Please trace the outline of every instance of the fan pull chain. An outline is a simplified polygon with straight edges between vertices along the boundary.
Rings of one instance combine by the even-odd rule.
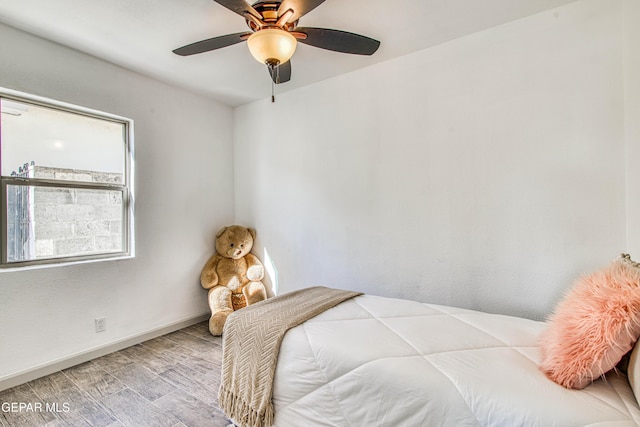
[[[273,76],[276,78],[272,78],[271,87],[272,85],[272,103],[276,102],[275,101],[275,81],[279,82],[280,81],[279,70],[279,62],[273,69]]]

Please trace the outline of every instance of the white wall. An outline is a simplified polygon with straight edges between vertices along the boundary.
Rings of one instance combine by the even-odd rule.
[[[640,0],[624,0],[624,22],[625,36],[624,40],[625,116],[626,143],[627,153],[627,208],[628,231],[627,235],[629,250],[632,254],[636,254],[636,258],[640,258],[640,169],[637,164],[640,157],[640,24]]]
[[[626,234],[624,50],[623,0],[584,0],[278,96],[275,105],[265,100],[237,108],[234,117],[236,221],[254,225],[260,234],[258,252],[265,246],[279,271],[279,292],[317,284],[543,319],[575,277],[605,264],[627,249]]]
[[[232,109],[205,98],[166,85],[86,55],[0,24],[0,86],[31,93],[131,118],[135,121],[136,257],[130,260],[103,262],[17,272],[0,272],[0,385],[20,373],[162,328],[207,314],[206,293],[199,285],[199,271],[213,250],[213,236],[219,226],[233,222]],[[94,319],[98,317],[106,317],[107,331],[99,334],[94,333]]]

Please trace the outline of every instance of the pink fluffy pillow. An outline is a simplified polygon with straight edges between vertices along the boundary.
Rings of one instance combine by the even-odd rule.
[[[540,368],[550,379],[567,388],[580,390],[613,368],[632,347],[640,335],[640,265],[632,261],[628,255],[623,254],[621,258],[615,261],[608,267],[579,279],[556,308],[548,323],[548,327],[542,334],[539,342],[541,354]]]

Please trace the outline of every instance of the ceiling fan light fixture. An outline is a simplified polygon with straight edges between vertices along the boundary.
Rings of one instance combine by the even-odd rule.
[[[285,30],[274,28],[265,28],[254,33],[247,39],[248,48],[255,59],[262,64],[282,64],[288,61],[293,55],[297,45],[297,41],[295,37]]]

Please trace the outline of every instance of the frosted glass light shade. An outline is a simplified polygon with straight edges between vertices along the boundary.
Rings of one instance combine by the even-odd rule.
[[[254,33],[248,38],[247,42],[249,50],[256,60],[263,64],[271,62],[284,63],[290,59],[295,51],[297,44],[295,37],[288,32],[280,29],[275,29],[271,28],[258,31]]]

